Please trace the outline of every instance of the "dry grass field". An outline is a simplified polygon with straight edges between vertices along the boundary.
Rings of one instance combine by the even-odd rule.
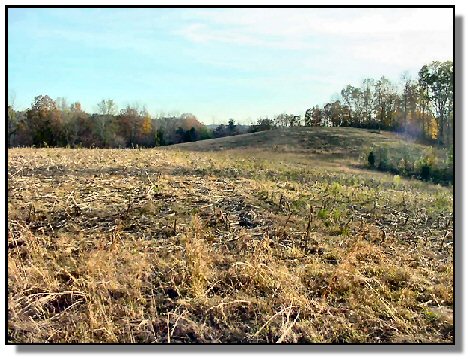
[[[357,129],[294,129],[271,131],[155,149],[138,150],[72,149],[8,149],[8,338],[11,343],[74,343],[79,342],[182,343],[453,343],[453,188],[361,168],[363,150],[375,144],[421,149],[422,145],[407,143],[390,133],[379,134]]]

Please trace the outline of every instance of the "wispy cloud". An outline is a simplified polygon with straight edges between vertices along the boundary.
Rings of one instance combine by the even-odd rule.
[[[189,40],[198,43],[222,43],[235,45],[293,50],[329,50],[334,55],[345,54],[350,59],[367,60],[384,63],[408,66],[436,59],[448,58],[452,56],[452,44],[450,40],[452,32],[451,9],[304,9],[269,9],[229,9],[196,11],[185,16],[188,23],[176,32]]]

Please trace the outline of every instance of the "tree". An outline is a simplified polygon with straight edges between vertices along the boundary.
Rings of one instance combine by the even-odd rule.
[[[93,137],[93,122],[89,115],[83,111],[80,102],[75,102],[70,105],[69,109],[63,112],[64,126],[64,132],[67,144],[73,147],[77,145],[92,146],[96,140]]]
[[[154,146],[155,144],[155,135],[152,120],[149,114],[145,111],[144,113],[143,111],[143,117],[141,123],[140,136],[139,141],[138,141],[140,145],[147,146]]]
[[[111,129],[113,118],[117,111],[117,106],[111,98],[107,100],[103,99],[97,104],[99,117],[98,115],[96,125],[98,136],[103,146],[108,146],[111,140],[112,133]]]
[[[70,109],[66,99],[65,97],[59,97],[57,98],[56,98],[55,102],[57,109],[61,111],[61,112],[65,112],[69,110]]]
[[[326,125],[329,126],[337,127],[342,125],[343,119],[343,109],[341,105],[339,100],[336,101],[332,103],[329,103],[325,104],[323,111],[324,117],[324,121],[326,121]]]
[[[9,89],[8,108],[7,112],[8,114],[8,127],[7,131],[8,139],[8,146],[10,147],[12,144],[12,139],[18,130],[18,121],[15,110],[14,111],[14,106],[16,98],[16,93],[12,90]]]
[[[273,124],[273,126],[282,127],[287,127],[289,124],[289,118],[287,114],[285,113],[281,113],[275,117]]]
[[[362,113],[361,115],[362,107],[362,90],[359,88],[355,87],[352,91],[351,97],[352,101],[352,108],[351,121],[353,125],[358,127],[362,126]]]
[[[199,139],[202,140],[209,139],[213,136],[211,136],[211,132],[209,130],[206,126],[204,126],[199,129]]]
[[[56,103],[47,95],[38,95],[40,96],[36,96],[32,105],[32,110],[36,111],[49,112],[57,109]]]
[[[107,99],[109,100],[102,99],[97,105],[99,114],[104,115],[112,116],[116,114],[117,112],[117,106],[112,99]]]
[[[269,130],[275,127],[275,120],[267,118],[259,118],[256,124],[250,126],[249,132],[255,132]]]
[[[48,96],[39,95],[35,97],[35,99],[31,107],[27,112],[26,118],[31,132],[33,145],[38,146],[51,145],[49,146],[63,145],[62,120],[61,113],[57,109],[55,102]]]
[[[236,135],[237,133],[236,127],[237,128],[235,124],[234,119],[229,119],[227,128],[229,135]]]
[[[119,133],[126,143],[126,147],[131,147],[137,145],[139,139],[140,131],[142,128],[142,119],[136,106],[132,107],[128,105],[126,108],[121,110],[117,120],[119,128]]]
[[[177,139],[177,143],[184,142],[186,141],[185,138],[186,131],[181,127],[177,127],[179,128],[176,131]]]
[[[313,108],[309,108],[311,109],[307,109],[305,113],[305,125],[306,127],[310,127],[313,126]]]
[[[178,126],[180,126],[185,130],[190,130],[193,126],[196,130],[197,129],[201,128],[203,126],[198,120],[196,116],[190,113],[185,113],[178,117],[177,116],[177,120]]]
[[[18,119],[16,113],[11,105],[8,105],[8,147],[12,146],[13,141],[13,138],[17,132],[19,127],[19,124]]]
[[[389,80],[382,76],[379,80],[375,82],[374,87],[375,92],[374,93],[374,98],[376,118],[376,123],[380,131],[381,126],[385,126],[386,108],[387,108],[390,94],[390,89],[391,85]]]
[[[193,142],[198,140],[198,135],[196,130],[195,127],[190,128],[192,129],[186,131],[186,141],[188,141]]]
[[[346,110],[348,114],[347,116],[348,120],[347,124],[350,125],[356,124],[357,127],[359,120],[358,119],[357,108],[358,102],[357,100],[360,95],[360,89],[350,85],[347,85],[341,92],[342,99],[345,106],[344,110]]]
[[[374,99],[375,125],[380,130],[381,128],[391,130],[398,128],[400,107],[400,98],[395,88],[391,82],[383,76],[374,84]]]
[[[307,110],[305,114],[305,126],[308,127],[314,127],[321,126],[324,118],[326,119],[324,116],[324,111],[321,110],[318,105],[315,106]]]
[[[434,113],[438,121],[438,143],[442,145],[449,141],[449,131],[454,125],[450,123],[453,121],[453,63],[450,61],[443,62],[435,61],[428,65],[424,65],[419,72],[419,80],[420,84],[424,89],[423,93],[424,93],[432,104]],[[444,138],[447,134],[447,139]]]
[[[366,123],[369,127],[372,123],[373,105],[373,96],[372,89],[374,85],[374,80],[369,78],[363,80],[361,93],[362,97],[361,116],[361,123]]]
[[[295,115],[291,114],[289,115],[288,116],[289,126],[291,127],[300,126],[300,116]]]
[[[421,134],[424,138],[425,134],[423,127],[419,125],[418,111],[419,97],[419,87],[417,82],[412,80],[406,75],[402,76],[404,81],[403,92],[401,99],[402,105],[402,113],[401,128],[408,134],[412,135],[416,137],[420,133],[420,128],[423,129]]]
[[[310,124],[311,122],[311,126],[320,126],[322,125],[323,115],[322,111],[319,107],[318,105],[314,108],[312,108],[311,119]]]
[[[213,133],[215,138],[219,138],[227,136],[227,132],[228,133],[225,125],[224,124],[220,124],[214,129]]]
[[[352,114],[351,109],[346,105],[340,105],[340,111],[341,121],[340,126],[347,127],[347,126],[351,126],[352,122],[351,118]]]
[[[70,110],[73,112],[83,112],[81,105],[81,103],[79,102],[75,102],[70,105]]]

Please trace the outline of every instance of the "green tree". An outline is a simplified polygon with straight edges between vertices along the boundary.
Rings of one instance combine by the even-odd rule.
[[[97,104],[99,117],[98,115],[97,120],[96,126],[97,130],[97,134],[100,140],[104,146],[109,146],[114,132],[112,128],[114,115],[117,113],[117,106],[111,98],[107,100],[103,99]]]
[[[419,117],[418,118],[419,110],[418,112],[419,96],[419,87],[417,82],[410,79],[406,73],[403,77],[404,83],[403,88],[403,92],[401,98],[401,122],[400,126],[405,132],[414,136],[418,136],[418,133],[420,128],[418,123]],[[425,133],[422,130],[422,136],[424,137]]]
[[[367,126],[372,126],[372,118],[374,102],[373,96],[373,92],[374,80],[369,78],[363,80],[361,94],[361,122]]]
[[[90,131],[90,126],[88,116],[81,108],[81,104],[78,102],[76,102],[67,107],[63,108],[62,113],[63,120],[64,134],[66,141],[67,145],[74,147],[80,140],[80,138],[86,136],[85,133]]]
[[[323,117],[323,113],[317,104],[312,110],[311,121],[312,126],[320,126],[322,125]]]
[[[443,62],[435,61],[428,65],[424,65],[419,72],[419,79],[420,83],[423,88],[423,93],[429,100],[432,105],[435,116],[438,121],[438,143],[442,145],[449,142],[450,130],[453,126],[452,121],[453,123],[453,93],[454,89],[453,78],[453,63],[450,61]]]
[[[379,80],[375,82],[374,87],[374,101],[376,117],[376,122],[379,129],[384,128],[392,128],[392,120],[395,95],[394,90],[390,81],[383,76]]]
[[[19,128],[19,124],[17,115],[15,111],[12,106],[8,105],[8,147],[12,146],[13,141],[12,141]]]
[[[237,126],[235,124],[234,119],[229,119],[227,128],[229,135],[236,135],[237,133]]]
[[[121,110],[119,115],[117,119],[119,127],[119,133],[121,137],[125,140],[127,147],[132,147],[138,144],[139,136],[141,132],[142,128],[143,117],[139,113],[137,106],[132,107],[128,105],[126,108]]]
[[[332,126],[335,127],[341,126],[343,122],[343,108],[339,100],[336,101],[332,103],[329,103],[325,104],[323,111],[324,117],[327,122],[327,124]]]
[[[27,112],[27,120],[31,133],[33,145],[40,147],[46,145],[53,146],[60,145],[64,145],[62,119],[60,111],[58,111],[56,104],[48,95],[40,95],[35,97],[35,99],[31,107]]]
[[[306,127],[310,127],[313,126],[313,112],[314,108],[310,108],[306,110],[305,115],[305,125]]]
[[[359,99],[361,95],[361,91],[359,88],[349,85],[348,85],[343,89],[341,90],[341,94],[344,106],[347,106],[343,109],[346,110],[348,114],[347,119],[348,117],[348,125],[358,126],[359,122],[359,116],[358,112],[359,108]]]

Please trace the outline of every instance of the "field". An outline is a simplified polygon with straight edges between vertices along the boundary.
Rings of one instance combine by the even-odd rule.
[[[453,312],[453,188],[371,170],[364,167],[364,155],[373,145],[419,152],[427,148],[401,139],[396,135],[356,129],[297,129],[264,132],[154,149],[8,149],[8,338],[11,343],[105,342],[152,343],[450,343],[454,341]]]

